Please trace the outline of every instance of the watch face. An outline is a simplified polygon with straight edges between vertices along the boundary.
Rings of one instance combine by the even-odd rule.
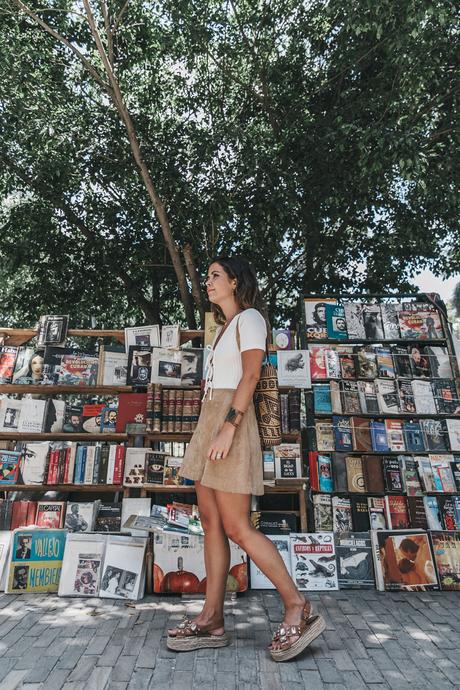
[[[280,349],[284,349],[288,347],[289,343],[289,339],[287,334],[285,333],[279,333],[276,335],[275,342],[276,346],[280,348]]]

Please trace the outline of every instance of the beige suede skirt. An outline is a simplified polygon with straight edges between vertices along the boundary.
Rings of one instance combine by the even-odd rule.
[[[234,389],[213,389],[211,401],[208,393],[202,404],[201,411],[197,426],[189,443],[179,472],[180,476],[200,482],[203,486],[226,492],[259,495],[264,495],[262,454],[255,411],[252,401],[236,430],[230,450],[225,459],[211,461],[206,457],[211,443],[222,427],[234,396]]]

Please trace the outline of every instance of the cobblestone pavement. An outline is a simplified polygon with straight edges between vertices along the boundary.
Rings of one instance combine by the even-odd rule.
[[[0,689],[87,690],[138,690],[142,688],[181,690],[198,687],[202,690],[275,690],[279,688],[317,690],[403,689],[451,688],[460,686],[460,594],[455,592],[394,594],[371,591],[320,593],[311,596],[327,620],[327,629],[299,659],[282,664],[272,662],[265,649],[272,630],[280,619],[282,610],[277,593],[253,591],[226,602],[226,626],[232,637],[232,644],[226,648],[177,654],[166,649],[165,640],[167,626],[200,609],[202,598],[148,597],[133,606],[117,601],[94,599],[63,599],[53,595],[0,596]]]

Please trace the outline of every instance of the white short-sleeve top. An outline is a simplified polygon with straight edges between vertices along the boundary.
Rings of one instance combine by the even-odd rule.
[[[266,347],[267,329],[265,320],[259,311],[253,308],[249,308],[236,315],[231,321],[214,349],[214,345],[223,327],[218,328],[206,362],[206,375],[205,396],[208,391],[211,399],[213,388],[236,389],[243,375],[241,352],[252,349],[260,349],[265,351]],[[237,334],[237,323],[239,332],[240,346],[238,348]]]

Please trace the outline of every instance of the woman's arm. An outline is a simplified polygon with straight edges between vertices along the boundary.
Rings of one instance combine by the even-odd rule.
[[[259,349],[244,350],[241,354],[243,375],[236,389],[231,406],[236,410],[242,412],[246,412],[250,404],[258,381],[260,377],[261,368],[265,353],[263,350]],[[216,460],[216,455],[219,455],[219,459],[225,459],[230,449],[235,433],[237,433],[237,428],[229,422],[224,422],[222,428],[213,441],[209,449],[207,457],[212,460]]]

